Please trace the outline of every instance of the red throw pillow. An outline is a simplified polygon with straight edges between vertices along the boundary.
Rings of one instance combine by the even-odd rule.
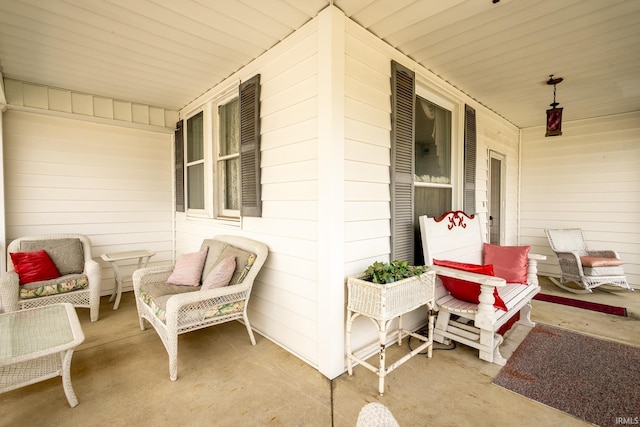
[[[514,283],[527,284],[528,254],[530,250],[530,246],[501,246],[484,243],[484,263],[493,265],[495,276],[505,279],[507,283]]]
[[[19,284],[23,285],[28,283],[54,279],[61,276],[57,268],[45,250],[40,250],[33,252],[23,252],[9,253],[15,270],[18,274],[19,278]]]
[[[479,303],[480,288],[479,284],[455,278],[439,276],[445,287],[455,298],[472,303]],[[433,259],[434,265],[452,268],[469,272],[494,276],[493,265],[480,265],[456,262],[454,261],[439,260]],[[497,288],[494,288],[494,307],[502,310],[507,311],[506,305],[498,293]]]

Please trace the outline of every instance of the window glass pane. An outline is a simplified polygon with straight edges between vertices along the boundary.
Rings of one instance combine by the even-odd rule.
[[[226,185],[225,198],[225,209],[238,210],[240,209],[239,202],[239,182],[240,170],[239,172],[240,162],[237,156],[236,158],[228,160],[224,162],[225,172],[225,181]]]
[[[203,113],[201,112],[187,120],[187,162],[191,162],[203,159],[204,154],[203,145]]]
[[[415,130],[415,181],[422,182],[444,184],[451,184],[451,112],[432,103],[416,95]]]
[[[220,145],[220,155],[225,156],[238,153],[239,149],[239,121],[238,100],[237,98],[232,101],[219,107]]]
[[[414,245],[414,262],[419,265],[424,263],[418,217],[422,215],[426,215],[430,217],[439,217],[446,212],[451,210],[452,206],[452,188],[418,186],[414,188]]]
[[[414,200],[415,222],[417,225],[418,221],[418,216],[425,215],[432,217],[439,217],[444,213],[451,210],[452,202],[452,188],[430,187],[425,187],[419,186],[414,188]]]
[[[240,186],[239,127],[240,120],[239,115],[239,100],[237,98],[218,106],[218,172],[219,182],[217,183],[219,207],[218,211],[218,215],[227,217],[239,215],[240,205]]]
[[[188,207],[190,209],[204,209],[204,163],[199,163],[187,167],[187,175]]]

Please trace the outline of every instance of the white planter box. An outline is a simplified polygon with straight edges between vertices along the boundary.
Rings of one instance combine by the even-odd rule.
[[[428,358],[432,357],[434,316],[432,311],[434,307],[435,272],[430,270],[418,276],[409,278],[390,284],[377,284],[364,280],[365,275],[353,276],[347,278],[348,294],[348,307],[346,327],[346,344],[348,373],[352,376],[354,364],[359,364],[377,374],[379,378],[378,389],[381,396],[384,392],[384,381],[387,374],[417,354],[426,349]],[[355,354],[351,347],[351,333],[353,321],[361,315],[372,318],[378,329],[379,342],[378,359],[378,367],[366,361],[369,356]],[[387,367],[385,352],[389,324],[395,317],[400,317],[397,333],[397,343],[401,346],[402,336],[406,334],[421,341],[421,345],[406,354],[394,363]],[[430,311],[428,317],[428,336],[424,336],[409,330],[402,329],[402,315],[418,308],[426,304]]]
[[[433,300],[434,294],[435,272],[428,271],[419,276],[409,278],[389,284],[378,284],[364,280],[367,276],[363,274],[356,276],[348,277],[347,281],[348,291],[348,310],[382,321],[389,320],[411,311]]]

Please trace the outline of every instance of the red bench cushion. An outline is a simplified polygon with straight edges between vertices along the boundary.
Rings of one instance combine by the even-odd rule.
[[[60,277],[61,275],[57,268],[45,250],[41,249],[33,252],[21,252],[9,253],[15,270],[19,277],[19,284],[22,285],[30,283],[53,279]]]
[[[456,298],[460,300],[475,303],[479,303],[480,288],[479,284],[455,278],[439,276],[448,292]],[[494,276],[493,265],[482,265],[463,263],[452,261],[434,259],[433,263],[440,266],[447,267],[469,272]],[[494,307],[502,310],[507,311],[506,305],[498,293],[497,288],[494,288]]]
[[[581,262],[584,267],[589,267],[593,268],[598,267],[605,267],[620,266],[624,264],[622,260],[615,258],[607,258],[587,256],[580,257]]]

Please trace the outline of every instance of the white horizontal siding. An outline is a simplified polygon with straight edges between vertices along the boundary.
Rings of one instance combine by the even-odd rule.
[[[305,27],[217,87],[213,88],[183,110],[191,111],[214,99],[239,80],[244,80],[259,72],[261,79],[261,156],[262,216],[258,218],[243,218],[240,223],[201,218],[191,218],[184,214],[177,215],[176,247],[179,253],[197,249],[203,239],[220,234],[236,234],[262,241],[269,246],[269,256],[255,283],[248,310],[252,326],[262,334],[315,367],[319,367],[318,280],[317,274],[318,250],[318,51],[317,21],[312,21]]]
[[[110,126],[54,116],[9,110],[4,116],[4,133],[5,207],[7,242],[20,236],[56,233],[79,233],[87,235],[93,243],[93,257],[102,264],[102,293],[109,293],[114,287],[113,272],[109,265],[99,260],[100,253],[140,249],[148,249],[158,253],[149,261],[154,264],[172,261],[173,256],[172,233],[172,186],[171,135],[129,128]],[[128,276],[134,270],[134,265],[123,262],[123,274]],[[125,289],[131,289],[131,284],[125,284]]]
[[[484,231],[489,232],[486,227],[489,209],[488,205],[489,173],[489,150],[493,151],[504,156],[503,162],[505,167],[504,186],[502,198],[504,217],[502,221],[504,229],[504,245],[518,245],[518,216],[519,156],[519,131],[512,125],[483,110],[478,110],[476,115],[477,129],[476,211],[480,213],[484,221],[482,225]]]
[[[531,244],[535,251],[548,255],[547,261],[540,263],[540,273],[557,277],[560,273],[556,258],[550,248],[544,232],[544,228],[582,228],[589,246],[593,249],[607,249],[616,250],[624,261],[628,281],[635,287],[640,287],[640,208],[640,112],[565,123],[562,136],[545,138],[542,126],[523,130],[522,207],[522,233],[523,243]]]
[[[391,236],[390,223],[390,151],[391,109],[390,96],[391,60],[385,45],[358,26],[349,21],[346,33],[345,90],[345,272],[349,275],[359,274],[374,261],[389,261]],[[377,330],[365,319],[357,319],[352,326],[351,342],[354,350],[365,348],[379,348],[368,346],[378,340]],[[424,313],[419,310],[404,317],[404,327],[411,329],[424,322]],[[390,329],[397,327],[397,322],[391,322]]]
[[[345,248],[345,262],[347,275],[360,273],[375,260],[388,260],[390,245],[389,170],[390,160],[390,60],[372,41],[367,33],[362,32],[360,27],[348,24],[345,39]]]

